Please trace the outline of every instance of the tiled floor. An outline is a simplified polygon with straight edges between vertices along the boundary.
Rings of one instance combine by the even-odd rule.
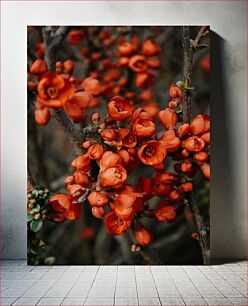
[[[231,264],[208,266],[87,266],[42,266],[34,267],[26,265],[25,261],[1,261],[1,305],[92,305],[162,305],[247,305],[247,267],[246,262],[238,262]]]

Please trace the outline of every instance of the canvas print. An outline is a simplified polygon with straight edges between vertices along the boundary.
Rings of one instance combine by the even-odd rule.
[[[57,26],[31,26],[27,26],[27,98],[28,128],[27,249],[28,265],[157,265],[164,264],[169,265],[210,264],[210,215],[210,29],[206,26]]]

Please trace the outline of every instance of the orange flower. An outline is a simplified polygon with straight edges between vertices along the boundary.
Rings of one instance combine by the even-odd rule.
[[[159,110],[157,103],[153,102],[149,102],[151,103],[146,103],[143,107],[144,111],[150,116],[154,119],[157,114],[158,114]]]
[[[100,134],[102,138],[106,141],[112,141],[116,139],[116,130],[112,129],[102,129],[104,130],[100,130]]]
[[[105,212],[104,208],[102,207],[92,207],[92,212],[93,216],[99,219],[100,219],[104,216]]]
[[[180,200],[182,195],[182,193],[179,189],[175,189],[171,191],[168,193],[168,196],[171,202],[175,202]]]
[[[210,56],[209,54],[205,56],[205,58],[204,56],[200,62],[200,64],[201,68],[205,70],[205,71],[209,73],[211,68],[210,61]]]
[[[190,134],[190,125],[188,123],[184,123],[186,124],[183,124],[179,127],[177,131],[177,135],[181,138],[188,134],[189,132]]]
[[[94,206],[99,207],[106,205],[108,202],[108,198],[106,194],[104,193],[99,192],[95,191],[92,191],[88,197],[87,198],[90,204],[90,205]]]
[[[153,69],[157,69],[161,67],[161,63],[159,59],[156,57],[149,59],[147,61],[148,66]]]
[[[135,82],[136,87],[141,88],[147,89],[148,87],[152,86],[155,82],[156,81],[155,76],[152,72],[146,71],[148,72],[145,72],[137,73],[136,77]]]
[[[200,114],[199,115],[195,117],[191,123],[190,127],[192,135],[201,135],[209,132],[210,130],[210,119],[208,115],[204,115]]]
[[[129,155],[128,151],[122,149],[122,151],[121,149],[118,153],[118,155],[121,157],[123,166],[127,166],[130,159],[130,153]]]
[[[47,72],[48,68],[46,62],[40,59],[38,59],[34,61],[30,68],[30,73],[33,74],[43,74]]]
[[[138,152],[138,156],[139,158],[144,164],[154,166],[158,165],[162,163],[166,157],[167,154],[165,149],[159,142],[154,140],[149,140],[151,141],[148,141],[139,148]]]
[[[203,150],[205,146],[205,143],[203,139],[199,137],[195,136],[191,136],[193,137],[189,137],[184,143],[184,146],[188,151],[193,152],[199,152]]]
[[[130,69],[137,73],[144,72],[147,68],[147,62],[145,56],[141,55],[134,55],[129,59],[128,66]]]
[[[53,72],[48,72],[42,76],[37,86],[38,94],[37,98],[40,103],[48,107],[55,108],[59,108],[64,106],[67,100],[71,99],[73,97],[75,89],[73,84],[67,80],[62,78],[61,76]]]
[[[154,192],[158,197],[163,197],[167,196],[171,189],[172,189],[172,185],[171,184],[167,184],[162,182],[156,182],[156,181],[155,179]]]
[[[152,197],[153,193],[153,187],[152,180],[150,178],[146,177],[140,177],[137,182],[137,183],[136,187],[137,191],[141,193],[145,199],[148,199]]]
[[[146,246],[150,245],[153,241],[153,234],[149,231],[139,222],[138,221],[135,225],[135,230],[134,232],[136,240],[139,245]]]
[[[68,74],[71,74],[73,72],[74,68],[74,64],[72,60],[68,60],[63,63],[64,68],[64,72]]]
[[[100,168],[101,170],[105,170],[105,169],[113,167],[119,164],[121,164],[122,159],[121,158],[117,153],[114,153],[110,151],[105,151],[107,152],[104,152],[100,161]]]
[[[183,91],[176,85],[174,84],[170,86],[169,93],[170,97],[173,99],[181,98],[183,95]]]
[[[181,146],[181,140],[177,137],[176,136],[175,131],[171,129],[172,130],[167,130],[159,140],[160,143],[165,147],[166,151],[170,152],[174,152],[178,150]]]
[[[129,59],[130,58],[126,57],[122,56],[124,57],[120,57],[118,61],[118,63],[120,67],[127,67],[128,65]]]
[[[128,220],[132,219],[134,214],[140,210],[143,203],[143,196],[139,193],[137,193],[135,189],[130,185],[125,184],[124,186],[119,193],[115,195],[115,201],[112,206],[113,209],[118,217],[123,220]]]
[[[182,162],[181,167],[181,171],[187,173],[187,172],[191,173],[193,170],[193,165],[191,161],[192,160],[186,159]]]
[[[131,132],[129,128],[120,128],[118,131],[118,137],[121,145],[125,146],[127,148],[134,148],[136,146],[137,142],[137,138],[135,134]]]
[[[90,159],[95,160],[99,160],[102,156],[102,155],[104,152],[104,148],[102,144],[96,143],[97,144],[93,144],[88,150],[87,153]]]
[[[35,110],[34,115],[35,113],[35,120],[38,124],[42,125],[46,125],[49,121],[51,116],[51,114],[48,108],[44,106],[38,102],[36,102],[35,106]]]
[[[88,155],[86,154],[82,155],[81,155],[77,157],[77,158],[72,161],[71,166],[77,169],[80,169],[84,171],[84,172],[88,172],[90,168],[90,159]]]
[[[73,30],[69,32],[68,37],[68,42],[71,44],[76,45],[80,45],[84,37],[82,30]]]
[[[152,91],[150,90],[144,90],[146,91],[142,91],[142,92],[139,96],[140,99],[145,102],[150,102],[154,97],[154,95]]]
[[[202,135],[201,134],[201,138],[205,141],[206,144],[210,144],[210,132],[209,132],[207,133],[206,133]]]
[[[120,165],[116,165],[116,166],[108,168],[101,172],[100,179],[101,182],[104,187],[120,187],[126,179],[127,177],[127,173],[125,169]]]
[[[77,184],[81,185],[86,186],[90,183],[90,179],[88,175],[82,170],[79,169],[73,174],[74,182]]]
[[[182,184],[180,185],[182,186],[180,186],[183,191],[186,192],[192,192],[194,188],[194,186],[192,182],[186,182]]]
[[[56,194],[50,198],[50,201],[53,205],[55,209],[56,210],[61,209],[61,207],[65,209],[69,209],[72,201],[72,199],[71,195],[63,194]],[[60,207],[57,206],[59,205]]]
[[[106,216],[104,222],[107,230],[110,235],[121,235],[125,233],[130,227],[132,222],[131,220],[125,221],[118,218],[114,212],[109,212]]]
[[[77,121],[81,121],[85,116],[85,110],[81,108],[80,107],[77,103],[77,101],[73,98],[70,100],[66,101],[65,106],[64,104],[64,109],[66,113],[70,116],[72,120]]]
[[[80,218],[82,211],[81,206],[78,204],[76,204],[72,203],[72,198],[70,195],[62,194],[57,194],[50,198],[50,202],[52,203],[54,210],[59,212],[63,214],[66,219],[71,220],[75,220]],[[61,222],[62,220],[60,217],[59,220],[54,220],[57,222]]]
[[[198,152],[200,153],[196,153],[195,152],[194,157],[197,161],[203,162],[208,161],[209,157],[209,155],[205,152]]]
[[[133,111],[133,105],[128,101],[127,101],[120,97],[116,96],[117,97],[112,98],[110,102],[109,102],[107,106],[108,112],[111,118],[116,121],[121,121],[126,119],[130,117]]]
[[[154,122],[149,118],[138,117],[134,122],[132,126],[134,133],[139,137],[149,137],[153,135],[155,133],[156,129]]]
[[[201,167],[202,172],[205,178],[208,178],[206,179],[210,180],[210,164],[208,163],[204,163]]]
[[[149,39],[145,40],[142,44],[142,53],[147,56],[151,56],[159,54],[161,51],[161,47],[157,44],[151,39]]]
[[[73,198],[78,198],[84,194],[85,192],[85,188],[78,184],[68,184],[67,187],[68,192],[72,195]]]
[[[173,184],[178,182],[179,180],[179,176],[176,174],[169,172],[166,172],[162,173],[156,173],[155,178],[156,182],[161,182],[167,184]]]
[[[89,93],[93,95],[99,95],[101,91],[101,87],[100,82],[96,79],[92,77],[85,78],[81,85],[84,90]]]
[[[123,42],[119,45],[118,50],[119,54],[123,56],[129,56],[133,54],[136,50],[137,49],[135,45],[130,42],[125,42],[125,41]]]
[[[172,110],[168,108],[166,108],[158,113],[158,118],[161,123],[164,127],[164,128],[169,129],[175,129],[178,121],[178,117],[176,113]]]
[[[159,207],[155,210],[155,215],[158,221],[167,223],[174,222],[176,220],[176,216],[177,216],[176,212],[174,208],[174,206],[170,205],[163,205]]]
[[[100,121],[100,113],[98,112],[94,112],[96,113],[93,113],[91,117],[92,123],[96,124],[97,125]]]

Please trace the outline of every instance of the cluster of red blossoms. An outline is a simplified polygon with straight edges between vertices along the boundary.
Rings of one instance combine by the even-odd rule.
[[[28,70],[28,89],[35,92],[37,95],[37,100],[35,104],[35,119],[38,124],[45,125],[49,122],[51,116],[50,109],[56,109],[63,108],[70,118],[75,121],[82,121],[85,115],[86,109],[97,107],[99,104],[98,96],[101,91],[101,87],[99,81],[91,77],[89,77],[83,80],[76,80],[72,75],[75,66],[71,60],[56,63],[56,72],[47,72],[48,68],[46,62],[41,59],[36,59]]]
[[[132,103],[124,98],[118,96],[111,99],[107,106],[108,113],[101,123],[99,112],[92,115],[92,121],[97,137],[88,138],[82,145],[87,151],[72,161],[71,165],[76,171],[64,180],[67,185],[68,194],[58,194],[54,196],[50,200],[56,213],[55,221],[60,222],[66,219],[72,220],[80,218],[82,207],[82,198],[91,206],[93,216],[99,219],[103,218],[108,233],[112,235],[122,235],[133,225],[136,240],[139,245],[146,246],[153,242],[153,234],[142,224],[141,219],[145,217],[154,218],[161,222],[169,223],[176,220],[178,208],[184,204],[183,200],[186,195],[194,190],[193,178],[200,169],[205,178],[210,179],[209,151],[210,147],[210,118],[206,115],[197,115],[190,124],[181,122],[180,115],[173,109],[180,106],[183,92],[177,85],[172,85],[170,89],[171,100],[168,107],[158,112],[157,118],[166,131],[158,131],[159,124],[156,124],[156,117],[141,108],[135,108]],[[154,172],[153,177],[139,177],[135,186],[128,183],[129,176],[136,169],[143,166],[152,168]],[[149,202],[154,196],[162,198],[155,209],[149,206]],[[173,159],[174,171],[169,172],[165,170],[168,159]],[[98,171],[97,179],[93,179],[91,173],[92,167],[97,167]]]

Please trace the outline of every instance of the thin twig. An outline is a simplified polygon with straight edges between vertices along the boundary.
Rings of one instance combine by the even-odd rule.
[[[35,183],[31,172],[29,167],[28,165],[27,172],[27,177],[29,186],[32,191],[34,189],[36,185]]]
[[[184,25],[182,32],[183,57],[184,61],[184,77],[183,75],[185,89],[184,91],[182,111],[183,109],[183,123],[190,123],[190,118],[192,103],[192,91],[190,88],[192,85],[192,71],[194,52],[194,48],[195,44],[199,44],[200,39],[203,37],[203,33],[205,33],[206,27],[202,27],[196,37],[194,41],[194,46],[191,45],[189,27]],[[198,231],[199,235],[199,241],[203,258],[204,264],[209,264],[209,260],[210,260],[209,256],[210,254],[208,246],[206,234],[202,235],[202,233],[205,233],[205,228],[203,220],[200,214],[198,206],[196,202],[193,193],[190,200],[190,205]]]
[[[49,26],[42,28],[42,31],[45,48],[45,60],[47,64],[50,71],[55,71],[56,67],[57,53],[59,47],[70,30],[70,27],[66,26],[61,26],[55,31],[53,31],[53,28]],[[54,115],[56,119],[60,125],[63,129],[68,138],[73,144],[76,153],[81,154],[86,151],[82,148],[82,144],[84,140],[83,136],[71,120],[64,111],[63,109],[54,109]]]

